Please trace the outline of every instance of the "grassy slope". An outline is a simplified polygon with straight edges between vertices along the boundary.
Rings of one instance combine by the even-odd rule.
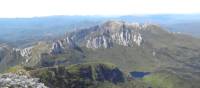
[[[170,72],[157,72],[143,78],[143,81],[150,85],[154,88],[199,88],[200,85],[197,82],[193,81],[189,81],[183,78],[182,78],[178,75],[174,74]]]
[[[85,49],[85,51],[84,53],[86,56],[84,60],[87,62],[104,62],[108,62],[116,64],[120,68],[124,71],[128,72],[136,70],[145,71],[150,71],[154,70],[156,66],[155,61],[153,55],[149,52],[148,52],[137,46],[132,48],[128,47],[118,46],[118,45],[113,48],[107,49],[101,49],[95,50],[89,49]]]

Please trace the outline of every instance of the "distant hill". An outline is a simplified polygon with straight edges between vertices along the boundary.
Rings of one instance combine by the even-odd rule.
[[[190,35],[200,38],[200,21],[190,21],[188,22],[183,22],[172,24],[170,24],[166,25],[167,29],[168,29],[170,30],[168,31],[177,32]]]
[[[145,16],[147,15],[141,16],[122,16],[118,19],[130,22],[134,22],[147,23],[154,23],[162,25],[167,30],[173,32],[177,32],[185,34],[191,35],[195,37],[200,37],[200,29],[199,31],[200,25],[199,27],[200,23],[200,15],[198,14],[193,14],[183,15],[179,14],[175,15],[171,14],[165,14],[161,15],[149,15]]]
[[[101,22],[104,18],[105,17],[95,16],[48,16],[47,17],[43,17],[25,18],[0,18],[0,40],[3,40],[12,45],[16,46],[23,45],[27,43],[32,43],[36,41],[43,40],[52,39],[58,37],[59,37],[65,34],[65,32],[75,30],[79,28],[84,28],[90,26],[95,25]]]

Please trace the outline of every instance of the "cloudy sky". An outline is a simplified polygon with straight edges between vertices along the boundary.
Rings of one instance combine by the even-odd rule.
[[[6,17],[29,17],[40,16],[59,15],[136,15],[157,14],[187,14],[200,13],[200,0],[0,0],[0,16],[1,18]]]

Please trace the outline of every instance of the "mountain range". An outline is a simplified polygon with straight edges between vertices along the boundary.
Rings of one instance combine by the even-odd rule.
[[[63,88],[67,85],[72,88],[86,88],[90,87],[94,88],[103,86],[109,88],[112,86],[118,88],[134,88],[135,82],[139,87],[135,86],[135,88],[199,88],[200,74],[200,44],[200,39],[185,34],[168,31],[162,25],[150,23],[139,23],[114,20],[107,21],[82,28],[70,32],[66,32],[64,36],[55,39],[49,40],[35,41],[37,42],[26,47],[14,47],[4,44],[0,44],[0,72],[16,72],[23,68],[23,72],[28,72],[29,76],[40,78],[40,82],[43,82],[47,86],[51,88],[56,88],[54,87]],[[136,79],[131,73],[135,72],[146,72],[150,73],[142,78]],[[57,80],[66,80],[61,83]],[[116,65],[110,65],[105,63],[111,63]],[[108,73],[111,75],[107,77]]]
[[[10,45],[10,46],[17,47],[25,47],[38,42],[39,41],[56,39],[61,37],[63,37],[59,35],[64,35],[65,32],[68,32],[85,28],[103,23],[106,21],[111,19],[116,20],[120,20],[128,22],[150,23],[152,23],[159,24],[167,30],[173,32],[178,32],[183,33],[197,37],[199,37],[200,33],[199,35],[198,29],[199,19],[200,19],[198,14],[181,15],[175,14],[162,14],[160,15],[150,15],[136,16],[132,15],[122,16],[51,16],[43,17],[23,18],[0,18],[0,30],[4,30],[0,32],[0,41],[1,41]],[[55,29],[57,30],[55,33]]]

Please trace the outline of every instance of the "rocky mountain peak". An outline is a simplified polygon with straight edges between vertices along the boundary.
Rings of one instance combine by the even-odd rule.
[[[91,32],[88,36],[89,38],[87,40],[86,47],[91,48],[102,48],[100,47],[106,48],[110,48],[115,44],[117,44],[125,46],[132,46],[136,45],[140,46],[143,40],[141,32],[142,27],[143,26],[137,23],[126,23],[122,21],[109,21],[105,23],[104,24],[99,26],[98,30],[96,31]]]
[[[67,48],[74,48],[78,46],[81,47],[85,47],[94,49],[99,48],[111,48],[116,44],[124,46],[128,46],[131,47],[137,45],[137,46],[141,46],[144,40],[143,35],[144,37],[144,31],[151,30],[154,25],[155,24],[150,24],[146,23],[146,24],[133,23],[129,23],[122,21],[111,20],[102,24],[92,27],[66,34],[67,36],[65,39],[56,41],[52,44],[52,48],[50,52],[50,54],[57,54],[61,53]]]
[[[132,22],[134,23],[123,22],[125,21],[110,20],[111,21],[108,21],[104,23],[101,25],[99,25],[103,28],[102,29],[106,30],[119,31],[121,29],[125,29],[140,30],[146,30],[149,28],[147,27],[154,26],[158,26],[159,28],[159,25],[151,23],[146,23],[142,24],[138,23],[134,22],[136,23]]]
[[[111,20],[109,21],[108,21],[101,25],[104,29],[109,30],[114,30],[121,29],[123,27],[124,23],[123,21],[119,21]]]

